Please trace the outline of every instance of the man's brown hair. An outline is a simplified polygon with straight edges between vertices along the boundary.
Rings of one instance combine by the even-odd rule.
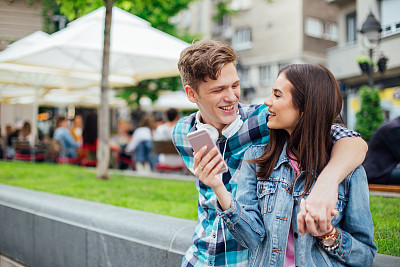
[[[220,42],[211,40],[203,40],[192,44],[192,45],[182,51],[180,57],[178,64],[183,86],[189,85],[197,92],[199,84],[204,81],[207,76],[211,79],[216,80],[220,73],[223,66],[228,63],[236,64],[237,56],[231,47]]]

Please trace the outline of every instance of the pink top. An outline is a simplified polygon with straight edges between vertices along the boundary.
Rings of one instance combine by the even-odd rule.
[[[295,253],[294,242],[292,226],[290,226],[290,228],[288,238],[286,251],[285,262],[284,266],[287,267],[295,267]]]
[[[284,267],[294,267],[295,265],[295,253],[294,242],[292,225],[291,223],[288,236],[286,252],[285,261]],[[298,173],[299,175],[300,169],[298,163],[290,158],[289,159],[289,160],[293,167],[297,177]],[[292,156],[289,152],[289,156],[292,157]]]

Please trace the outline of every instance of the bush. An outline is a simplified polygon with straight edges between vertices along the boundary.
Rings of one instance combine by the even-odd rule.
[[[361,106],[360,110],[356,115],[356,128],[355,130],[361,134],[364,140],[368,142],[376,129],[384,122],[383,113],[380,104],[380,98],[378,90],[375,88],[371,89],[370,87],[366,86],[362,86],[359,91],[359,93],[361,100]]]

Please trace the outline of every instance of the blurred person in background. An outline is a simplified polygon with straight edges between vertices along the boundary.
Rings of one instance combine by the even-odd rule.
[[[120,169],[124,169],[128,168],[130,161],[131,156],[125,152],[125,149],[127,145],[132,137],[131,130],[131,126],[129,122],[122,119],[118,121],[118,125],[117,134],[113,135],[110,140],[110,146],[111,150],[116,152],[112,154],[112,156],[117,158],[112,159],[112,162],[117,162],[117,167]]]
[[[89,165],[96,165],[97,158],[96,153],[97,149],[98,129],[98,124],[97,113],[91,110],[85,117],[83,125],[82,138],[83,143],[82,144],[81,154],[82,160],[82,165],[84,161],[90,162]]]
[[[32,134],[32,129],[31,125],[29,121],[25,121],[20,131],[18,136],[18,140],[23,141],[29,141],[29,145],[32,147],[34,146],[35,142],[34,138]]]
[[[134,132],[132,137],[125,150],[128,154],[129,153],[133,154],[136,166],[136,170],[142,172],[150,172],[153,168],[154,162],[152,152],[153,148],[152,141],[153,139],[154,121],[153,117],[149,114],[144,114],[140,121],[139,126]]]
[[[369,183],[374,184],[389,184],[400,185],[400,116],[399,116],[379,126],[372,136],[369,142],[369,148],[363,165],[366,171]]]
[[[82,140],[83,123],[82,116],[78,114],[78,115],[75,116],[73,120],[73,125],[70,129],[72,135],[77,143],[81,146],[83,141]]]
[[[167,120],[166,122],[158,126],[155,131],[154,136],[155,141],[172,141],[172,135],[175,125],[180,118],[179,111],[174,108],[169,108],[165,113]],[[171,167],[182,166],[184,163],[180,155],[172,155],[160,154],[158,160],[162,164]]]
[[[97,113],[91,111],[86,115],[85,120],[83,126],[82,137],[83,145],[87,145],[94,146],[97,144],[98,131],[97,120]]]
[[[5,128],[4,145],[4,147],[5,157],[10,158],[14,157],[15,151],[13,147],[13,142],[12,144],[13,138],[14,138],[18,136],[18,132],[14,131],[13,127],[11,125],[7,124]]]
[[[53,135],[53,139],[58,142],[61,146],[61,150],[59,154],[60,157],[65,158],[76,158],[77,156],[77,149],[79,145],[74,139],[71,133],[68,128],[68,121],[66,117],[64,116],[58,116],[56,122],[56,128]]]

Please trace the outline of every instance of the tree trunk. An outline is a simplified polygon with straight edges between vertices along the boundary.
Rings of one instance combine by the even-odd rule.
[[[108,180],[109,176],[108,172],[110,156],[109,141],[109,125],[110,125],[108,96],[109,86],[108,78],[109,70],[110,46],[111,25],[112,19],[112,14],[113,0],[104,0],[106,8],[105,18],[104,41],[102,67],[101,94],[101,100],[99,109],[98,124],[98,135],[99,137],[97,151],[97,179],[103,179]]]

